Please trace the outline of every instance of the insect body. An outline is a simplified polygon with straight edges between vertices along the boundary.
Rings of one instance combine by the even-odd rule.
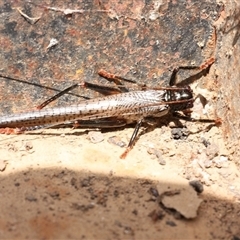
[[[73,122],[77,120],[90,120],[121,116],[121,118],[128,117],[133,120],[138,120],[139,116],[146,117],[156,117],[164,115],[171,111],[177,111],[191,108],[193,105],[193,96],[190,88],[168,88],[166,89],[156,90],[136,91],[113,95],[80,102],[79,104],[70,106],[37,110],[29,112],[10,115],[1,117],[0,120],[0,127],[15,127],[22,128],[24,131],[36,128],[52,126],[69,122]]]
[[[216,120],[206,119],[199,120],[193,119],[186,115],[180,114],[179,110],[183,112],[192,108],[194,100],[192,91],[189,86],[179,87],[173,86],[127,92],[126,88],[121,85],[119,81],[124,79],[105,72],[100,70],[101,75],[108,79],[113,79],[119,88],[114,88],[95,85],[86,82],[75,85],[65,90],[48,100],[38,107],[38,110],[5,116],[0,117],[0,128],[3,128],[1,132],[7,133],[12,131],[12,128],[18,128],[12,132],[20,132],[43,128],[47,128],[62,124],[72,123],[83,127],[88,126],[93,126],[101,128],[108,127],[118,127],[126,125],[130,123],[137,122],[136,126],[126,150],[120,157],[124,159],[128,152],[132,147],[141,125],[145,121],[151,118],[158,118],[170,113],[176,117],[191,121],[199,121],[203,122],[216,123]],[[47,104],[76,86],[92,88],[107,95],[103,97],[81,101],[79,104],[66,107],[51,108],[47,109],[41,109]],[[114,93],[113,95],[108,95]]]

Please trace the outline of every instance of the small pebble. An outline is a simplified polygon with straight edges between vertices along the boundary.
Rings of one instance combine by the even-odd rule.
[[[126,143],[122,141],[119,137],[115,136],[111,136],[113,137],[109,137],[108,140],[109,143],[116,145],[122,148],[126,146]]]
[[[192,186],[197,193],[202,193],[204,189],[203,190],[203,186],[202,183],[198,180],[191,180],[193,181],[189,181],[190,186]]]
[[[153,148],[148,148],[148,153],[152,155],[155,155],[157,158],[160,165],[166,165],[166,162],[162,155],[162,152],[160,150]]]
[[[97,131],[90,131],[88,134],[88,136],[89,140],[93,143],[98,143],[103,141],[104,139],[104,137],[102,133]]]
[[[219,150],[219,149],[218,145],[217,145],[213,143],[206,148],[206,153],[210,160],[217,156],[218,156]]]

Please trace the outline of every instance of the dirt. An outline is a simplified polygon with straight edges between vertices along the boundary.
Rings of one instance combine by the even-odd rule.
[[[115,136],[127,143],[134,129],[130,128],[103,133],[98,132],[97,137],[101,136],[101,141],[96,143],[91,141],[94,131],[89,138],[88,130],[74,129],[55,129],[43,130],[21,135],[1,135],[0,153],[1,157],[1,202],[2,210],[0,228],[1,239],[21,239],[25,238],[50,239],[66,238],[71,239],[82,238],[93,239],[157,239],[161,238],[182,239],[236,239],[240,238],[239,225],[239,218],[240,210],[239,203],[240,181],[239,173],[233,161],[229,158],[220,136],[221,128],[213,127],[207,132],[204,124],[188,124],[188,130],[195,131],[201,129],[200,133],[190,134],[186,139],[174,140],[170,126],[163,126],[141,136],[132,150],[124,160],[119,158],[124,148],[108,141]],[[189,183],[193,180],[198,180],[195,184],[201,193],[195,192]]]

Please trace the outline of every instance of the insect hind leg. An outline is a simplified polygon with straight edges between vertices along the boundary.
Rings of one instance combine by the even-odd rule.
[[[102,69],[100,70],[99,70],[98,74],[102,77],[111,82],[114,82],[122,92],[129,92],[129,91],[124,85],[122,82],[126,82],[130,83],[135,84],[141,88],[143,90],[145,90],[147,88],[145,84],[140,84],[133,80],[127,79],[110,73]]]

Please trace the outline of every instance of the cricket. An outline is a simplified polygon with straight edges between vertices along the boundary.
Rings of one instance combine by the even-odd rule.
[[[17,134],[44,128],[50,128],[65,124],[72,124],[73,127],[107,128],[112,128],[123,127],[129,124],[136,123],[135,127],[127,147],[120,158],[124,159],[135,144],[139,131],[143,123],[148,123],[155,119],[170,115],[175,118],[182,119],[186,121],[207,123],[211,123],[218,126],[221,121],[218,119],[195,119],[191,117],[191,109],[193,108],[194,100],[193,91],[189,85],[183,86],[179,86],[176,82],[176,75],[180,69],[198,69],[202,71],[210,67],[214,61],[213,57],[200,66],[179,67],[173,71],[170,79],[169,86],[165,87],[153,88],[142,85],[140,90],[130,91],[123,85],[124,81],[139,85],[136,81],[126,79],[107,72],[105,70],[101,70],[97,73],[109,81],[114,82],[116,87],[93,84],[89,82],[83,82],[75,84],[58,93],[37,107],[36,110],[15,114],[0,116],[0,133],[5,134]],[[89,88],[102,94],[105,96],[85,100],[81,100],[78,104],[64,107],[44,108],[50,103],[76,87]]]

